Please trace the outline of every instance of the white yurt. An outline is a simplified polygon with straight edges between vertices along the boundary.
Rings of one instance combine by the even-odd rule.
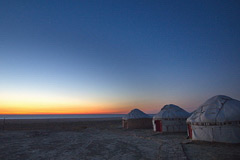
[[[195,111],[193,113],[187,120],[188,128],[188,133],[189,137],[193,140],[198,140],[214,142],[236,143],[240,143],[240,101],[231,98],[223,95],[219,95],[213,97],[208,100],[203,104]]]
[[[122,124],[123,128],[130,129],[130,128],[133,129],[143,129],[152,128],[152,119],[151,117],[140,110],[138,109],[134,109],[127,114],[127,115],[122,118]]]
[[[173,104],[169,104],[164,106],[159,113],[154,116],[153,117],[152,124],[153,122],[153,130],[159,132],[187,132],[187,128],[186,119],[191,115],[188,112],[178,106],[177,106]]]

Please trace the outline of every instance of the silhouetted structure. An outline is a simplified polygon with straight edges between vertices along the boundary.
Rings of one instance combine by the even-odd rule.
[[[138,109],[134,109],[125,116],[122,119],[122,124],[123,128],[130,129],[130,128],[133,129],[145,129],[152,128],[152,119],[151,117],[140,110]]]

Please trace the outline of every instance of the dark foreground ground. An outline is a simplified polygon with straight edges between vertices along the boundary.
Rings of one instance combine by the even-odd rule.
[[[28,159],[39,160],[37,159],[66,160],[70,159],[73,160],[77,159],[84,160],[102,160],[106,159],[115,160],[141,160],[170,159],[211,160],[240,159],[240,145],[214,143],[192,142],[186,139],[186,134],[160,134],[156,133],[151,130],[125,130],[121,128],[121,120],[116,118],[112,119],[75,119],[41,120],[7,120],[3,131],[2,121],[0,121],[0,160],[24,160]]]

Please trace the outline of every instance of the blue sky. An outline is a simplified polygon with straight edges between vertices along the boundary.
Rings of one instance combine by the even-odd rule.
[[[72,0],[62,1],[49,1],[39,0],[33,1],[11,0],[9,1],[0,1],[0,97],[7,92],[10,96],[15,93],[25,93],[32,94],[38,92],[42,94],[48,94],[60,97],[68,97],[85,101],[93,101],[97,103],[106,104],[117,110],[138,107],[147,112],[157,112],[164,104],[175,103],[191,112],[199,105],[212,96],[219,94],[224,94],[240,100],[240,2],[231,0],[221,1],[125,1],[76,1]]]

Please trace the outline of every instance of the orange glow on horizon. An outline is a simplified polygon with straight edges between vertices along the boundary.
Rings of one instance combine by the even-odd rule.
[[[30,92],[24,93],[10,92],[8,93],[0,93],[0,114],[123,114],[128,112],[126,105],[119,105],[119,103],[114,101],[113,102],[95,98],[91,98],[83,97],[85,98],[73,97],[68,97],[63,95],[51,94],[38,93],[34,92],[34,93]]]
[[[100,105],[98,106],[89,106],[71,105],[68,106],[64,105],[50,105],[44,104],[45,105],[37,104],[33,105],[35,104],[29,105],[30,104],[26,105],[0,105],[0,114],[124,114],[130,111],[127,108],[129,107],[123,107],[123,108],[118,106],[118,107]]]
[[[39,110],[38,108],[27,109],[23,108],[14,108],[8,109],[4,108],[1,106],[0,108],[1,112],[0,114],[10,114],[8,115],[15,114],[124,114],[128,112],[129,112],[129,110],[123,109],[110,109],[106,108],[106,109],[97,110],[98,107],[94,108],[84,109],[78,108],[80,109],[71,109],[71,110],[66,108],[62,109],[56,109],[58,108],[50,109],[43,109]]]
[[[63,95],[51,94],[47,94],[35,92],[26,92],[22,93],[18,92],[7,92],[3,93],[0,93],[0,115],[7,114],[66,114],[125,114],[129,113],[131,109],[137,108],[141,110],[146,113],[151,114],[158,113],[163,105],[159,105],[159,103],[155,101],[143,102],[140,101],[136,102],[130,102],[119,99],[103,99],[96,97],[89,98],[82,96],[76,96],[70,97]]]
[[[1,112],[0,116],[1,115],[42,115],[40,114],[49,115],[54,115],[52,114],[56,115],[56,114],[60,115],[69,114],[69,115],[74,114],[72,115],[77,114],[84,114],[82,115],[87,114],[125,114],[130,111],[122,112],[111,111],[105,112],[58,112],[54,111],[52,112]]]

